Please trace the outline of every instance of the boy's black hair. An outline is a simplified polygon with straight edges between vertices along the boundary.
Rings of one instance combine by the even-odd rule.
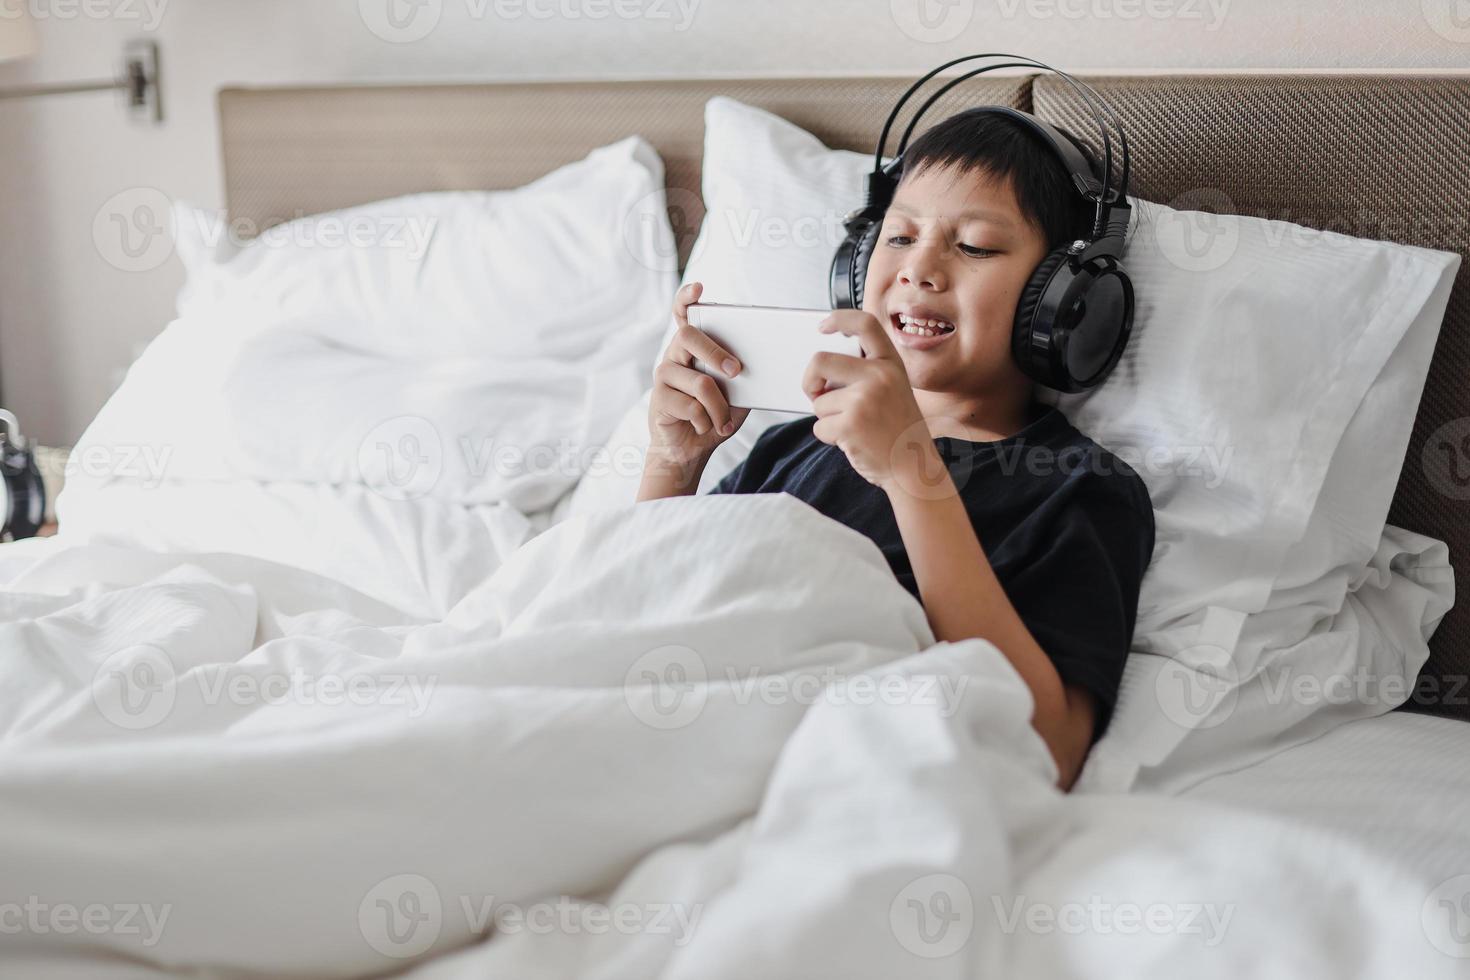
[[[1096,208],[1081,197],[1055,151],[1021,122],[1009,117],[980,109],[968,109],[947,118],[921,134],[904,151],[903,179],[931,167],[953,167],[962,172],[979,171],[1012,185],[1021,213],[1043,232],[1049,250],[1089,235]]]

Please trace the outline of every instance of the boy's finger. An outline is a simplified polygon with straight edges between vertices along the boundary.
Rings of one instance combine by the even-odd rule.
[[[853,396],[853,389],[846,387],[831,388],[812,397],[811,404],[813,414],[821,418],[840,413],[849,407]]]
[[[687,306],[697,302],[702,292],[702,283],[692,282],[681,288],[676,295],[675,309],[682,315]]]
[[[693,326],[685,326],[678,332],[678,337],[682,344],[686,355],[690,355],[729,377],[735,376],[740,370],[740,365],[738,360],[706,334]],[[677,362],[686,366],[691,362],[685,359]]]
[[[704,407],[698,399],[680,391],[677,396],[669,399],[667,405],[661,407],[661,411],[673,418],[689,423],[698,435],[704,435],[713,427],[713,423]]]
[[[702,283],[692,282],[681,288],[676,294],[673,311],[676,322],[680,328],[686,328],[690,326],[687,317],[687,307],[697,301],[702,292]]]
[[[724,435],[724,425],[730,420],[730,408],[724,395],[714,378],[691,367],[679,366],[671,366],[667,374],[668,383],[677,390],[697,400],[704,408],[712,424]]]
[[[863,359],[835,352],[820,351],[812,355],[803,374],[802,388],[809,398],[814,398],[821,394],[825,388],[845,386],[861,379],[868,370]]]
[[[864,358],[898,358],[896,349],[877,319],[867,312],[859,310],[837,310],[817,325],[820,333],[837,333],[858,337]]]

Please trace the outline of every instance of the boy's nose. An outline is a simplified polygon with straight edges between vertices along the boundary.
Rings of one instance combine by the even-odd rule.
[[[898,277],[900,284],[930,290],[942,290],[945,286],[944,276],[941,268],[935,263],[926,261],[916,262],[909,263],[900,269]]]

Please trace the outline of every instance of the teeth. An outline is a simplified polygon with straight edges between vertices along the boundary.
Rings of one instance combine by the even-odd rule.
[[[912,317],[901,312],[898,316],[902,332],[922,336],[935,336],[945,332],[945,328],[953,329],[953,325],[945,321],[933,319]]]

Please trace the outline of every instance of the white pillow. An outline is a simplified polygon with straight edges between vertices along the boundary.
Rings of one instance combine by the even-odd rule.
[[[1302,539],[1293,546],[1273,586],[1268,610],[1291,604],[1334,610],[1340,605],[1349,579],[1357,575],[1376,551],[1397,486],[1419,404],[1460,258],[1455,255],[1352,417],[1335,452]]]
[[[1266,607],[1274,583],[1314,581],[1327,569],[1345,564],[1360,574],[1378,541],[1388,504],[1380,486],[1350,511],[1363,525],[1338,555],[1330,529],[1300,566],[1290,546],[1306,536],[1333,455],[1373,383],[1416,320],[1437,327],[1459,257],[1448,253],[1321,233],[1280,221],[1232,217],[1209,262],[1191,254],[1180,236],[1193,224],[1215,218],[1136,199],[1125,261],[1139,295],[1133,341],[1114,373],[1100,389],[1072,397],[1038,389],[1041,399],[1058,403],[1076,427],[1132,464],[1149,487],[1156,510],[1158,546],[1141,597],[1134,649],[1182,658],[1203,648],[1234,652],[1247,616]],[[710,301],[825,307],[830,260],[841,235],[840,218],[860,200],[871,156],[827,149],[813,135],[770,113],[721,97],[707,104],[704,185],[707,216],[683,280],[704,282]],[[1373,460],[1348,460],[1360,473],[1333,473],[1344,481],[1385,478],[1384,459],[1401,460],[1419,389],[1410,384],[1414,398],[1361,440],[1381,453]],[[764,426],[793,417],[754,412],[742,430],[712,460],[699,489],[705,490],[741,460]],[[579,486],[571,507],[602,497],[602,489]],[[1423,383],[1423,351],[1408,368]],[[617,493],[636,491],[633,477]],[[1398,382],[1394,398],[1411,393]]]
[[[1153,791],[1178,792],[1212,773],[1240,769],[1258,759],[1309,740],[1346,721],[1379,715],[1403,702],[1428,656],[1428,640],[1454,599],[1454,577],[1444,542],[1385,524],[1453,281],[1456,262],[1451,264],[1356,410],[1336,449],[1302,538],[1289,549],[1263,611],[1245,617],[1228,660],[1220,649],[1191,650],[1163,665],[1156,656],[1131,658],[1112,727],[1094,751],[1082,788],[1128,784]]]
[[[571,491],[589,457],[644,387],[677,282],[659,158],[644,140],[631,136],[514,191],[421,194],[293,221],[273,237],[236,246],[198,209],[176,207],[179,250],[189,272],[177,319],[154,339],[80,439],[72,458],[82,461],[64,496],[70,525],[83,526],[99,492],[110,486],[150,486],[166,480],[360,486],[407,509],[420,497],[452,505],[509,504],[529,515]],[[428,238],[409,231],[374,242],[370,234],[422,220]]]
[[[1457,255],[1322,232],[1261,218],[1231,215],[1222,227],[1217,218],[1137,200],[1124,259],[1138,295],[1133,338],[1112,376],[1094,391],[1067,396],[1039,388],[1040,397],[1058,405],[1077,427],[1130,463],[1148,485],[1158,513],[1157,574],[1145,583],[1138,622],[1143,633],[1178,622],[1210,605],[1248,613],[1264,608],[1274,582],[1313,580],[1322,569],[1292,570],[1293,546],[1305,533],[1334,452],[1365,395],[1438,287],[1455,273]],[[1206,260],[1186,249],[1182,236],[1205,221],[1216,222],[1218,252]],[[1374,546],[1386,512],[1365,529]],[[1428,314],[1436,325],[1443,316],[1443,303]],[[1410,423],[1417,404],[1404,406]]]
[[[177,204],[174,216],[178,251],[188,276],[179,300],[180,317],[229,316],[262,323],[325,317],[350,327],[350,334],[332,339],[394,357],[487,356],[584,357],[599,349],[630,344],[647,358],[654,342],[644,325],[665,320],[676,281],[673,236],[666,214],[662,161],[644,138],[634,136],[594,150],[586,157],[514,190],[422,193],[292,220],[243,243],[233,240],[220,214]]]

